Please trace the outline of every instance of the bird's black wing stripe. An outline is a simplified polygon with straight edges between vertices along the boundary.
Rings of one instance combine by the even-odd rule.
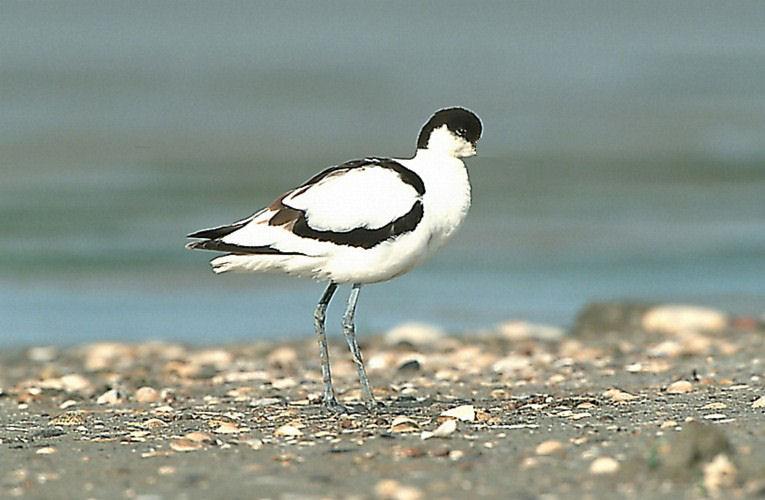
[[[425,188],[424,183],[418,174],[411,170],[405,167],[399,163],[389,159],[378,159],[379,165],[396,171],[404,182],[412,186],[420,196],[425,195]]]
[[[254,217],[251,216],[243,220],[232,224],[197,231],[186,236],[190,238],[195,238],[214,239],[221,238],[243,227]]]
[[[207,240],[192,242],[185,246],[189,249],[201,249],[215,251],[229,252],[235,255],[244,255],[257,254],[262,255],[266,254],[271,255],[306,255],[299,252],[285,252],[269,246],[242,246],[223,242],[219,240]]]
[[[408,213],[378,229],[356,228],[350,231],[342,232],[316,230],[310,227],[305,217],[305,213],[301,212],[293,228],[293,233],[302,237],[335,243],[335,244],[369,249],[383,242],[414,230],[422,219],[423,215],[423,206],[420,200],[417,200]]]

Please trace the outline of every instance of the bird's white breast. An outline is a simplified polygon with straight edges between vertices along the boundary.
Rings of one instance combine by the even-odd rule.
[[[426,150],[420,150],[412,160],[399,160],[403,165],[417,173],[423,180],[425,187],[425,193],[423,198],[424,214],[421,224],[423,230],[428,232],[427,252],[429,253],[443,245],[454,233],[464,220],[471,204],[471,190],[467,172],[464,163],[459,159],[451,156],[434,154]]]

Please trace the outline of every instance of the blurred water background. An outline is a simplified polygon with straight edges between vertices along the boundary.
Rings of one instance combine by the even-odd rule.
[[[0,344],[71,343],[101,339],[170,339],[204,343],[312,335],[312,310],[324,285],[273,276],[213,276],[206,263],[213,254],[184,251],[185,233],[246,216],[326,165],[365,155],[410,155],[421,123],[438,107],[460,104],[478,111],[486,126],[478,157],[469,161],[475,202],[462,233],[427,265],[393,282],[363,289],[359,328],[376,332],[407,320],[432,322],[453,331],[484,328],[510,318],[570,325],[578,308],[588,301],[629,298],[711,304],[741,313],[761,313],[765,306],[765,6],[762,2],[641,1],[637,2],[116,2],[74,1],[0,3]],[[341,306],[333,305],[331,326],[337,326]]]

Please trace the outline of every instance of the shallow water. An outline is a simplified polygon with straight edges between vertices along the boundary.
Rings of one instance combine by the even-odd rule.
[[[71,343],[100,338],[123,339],[168,338],[198,342],[227,341],[311,334],[311,312],[322,285],[276,277],[211,275],[205,262],[211,255],[184,251],[184,233],[247,215],[325,165],[367,154],[409,155],[419,125],[436,107],[457,103],[470,106],[484,118],[486,133],[470,166],[475,202],[464,228],[448,247],[422,268],[391,283],[364,288],[360,306],[359,328],[378,331],[406,320],[432,321],[450,330],[481,329],[511,317],[569,325],[577,309],[588,301],[625,298],[700,302],[751,314],[765,311],[765,34],[765,11],[759,3],[737,3],[735,8],[677,2],[607,9],[599,2],[550,9],[541,4],[484,4],[467,12],[459,2],[428,10],[406,4],[280,10],[270,5],[193,4],[183,11],[152,3],[108,7],[87,2],[49,3],[6,3],[0,23],[0,107],[0,344]]]

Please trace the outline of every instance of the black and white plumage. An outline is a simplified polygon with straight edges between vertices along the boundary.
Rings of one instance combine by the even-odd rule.
[[[232,271],[279,272],[330,282],[315,313],[317,333],[320,341],[325,388],[325,405],[339,409],[331,382],[324,335],[324,312],[338,284],[351,283],[353,287],[343,324],[345,334],[354,357],[366,398],[371,403],[373,399],[355,338],[353,323],[356,302],[361,285],[389,280],[410,270],[447,241],[464,220],[470,205],[470,186],[466,168],[461,158],[474,155],[482,130],[481,122],[475,114],[463,108],[448,108],[437,111],[422,128],[418,138],[416,155],[408,159],[370,157],[330,167],[278,198],[267,207],[246,218],[232,224],[198,231],[188,236],[199,240],[188,244],[187,248],[226,252],[211,261],[214,272],[221,273]]]

